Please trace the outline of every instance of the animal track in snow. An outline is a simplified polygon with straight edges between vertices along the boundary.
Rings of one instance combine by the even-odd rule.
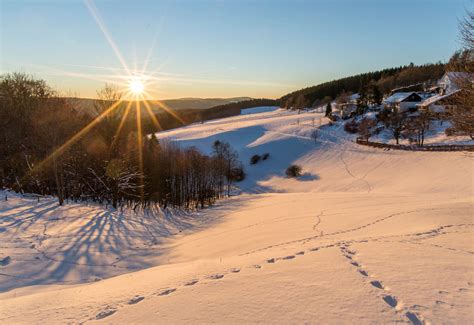
[[[383,284],[379,281],[378,280],[374,280],[374,281],[369,282],[375,287],[379,289],[383,289],[384,288]]]
[[[393,308],[396,308],[398,304],[398,302],[396,298],[390,295],[386,295],[388,296],[384,296],[383,299],[387,304]]]
[[[368,276],[368,273],[365,271],[361,269],[357,270],[360,271],[358,272],[364,276]]]
[[[4,257],[6,258],[0,259],[0,266],[8,266],[6,265],[10,264],[11,260],[11,257],[9,256]]]
[[[197,282],[198,284],[198,280],[196,279],[192,279],[194,280],[191,280],[185,283],[184,286],[192,286],[196,284]]]
[[[344,256],[350,260],[350,264],[358,268],[358,272],[365,277],[368,277],[368,272],[360,268],[360,264],[356,261],[353,260],[351,255],[356,255],[358,252],[349,250],[348,245],[341,246],[341,252]],[[411,324],[415,325],[419,325],[425,324],[422,317],[416,313],[411,311],[407,308],[403,308],[406,316]],[[384,295],[382,298],[389,306],[397,310],[402,310],[402,304],[394,296],[390,295]],[[381,281],[377,280],[373,280],[369,283],[374,287],[380,289],[388,290],[382,283]],[[412,308],[416,308],[415,304]]]
[[[168,295],[176,291],[178,289],[174,288],[168,288],[170,289],[166,289],[161,291],[156,295],[160,296],[163,296]]]
[[[107,309],[97,314],[95,318],[98,320],[105,318],[112,315],[113,314],[118,310],[115,309]]]
[[[410,321],[413,325],[421,325],[425,323],[421,320],[419,318],[416,313],[410,312],[406,312],[406,316]]]
[[[143,296],[137,296],[133,298],[127,303],[130,305],[136,304],[145,299],[144,298]]]
[[[296,257],[294,255],[290,255],[288,256],[283,257],[280,259],[285,260],[293,259]]]

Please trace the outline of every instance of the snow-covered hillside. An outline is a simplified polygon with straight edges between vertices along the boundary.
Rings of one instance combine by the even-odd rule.
[[[197,124],[156,134],[160,141],[175,141],[210,153],[214,140],[227,141],[238,151],[248,177],[239,185],[240,194],[221,201],[213,207],[189,214],[170,211],[112,211],[96,205],[71,204],[58,208],[51,198],[25,198],[8,193],[9,201],[0,201],[0,323],[75,323],[93,321],[112,323],[355,323],[472,323],[474,302],[473,183],[473,155],[465,152],[413,152],[376,149],[357,145],[339,124],[329,126],[321,113],[306,112],[298,113],[263,107],[235,117]],[[284,170],[294,162],[304,169],[300,179],[288,179]],[[254,165],[248,164],[252,155],[269,153],[269,158]]]

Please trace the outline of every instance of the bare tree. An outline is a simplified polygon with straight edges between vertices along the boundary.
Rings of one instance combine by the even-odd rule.
[[[368,141],[371,135],[372,135],[373,129],[376,125],[377,124],[375,120],[373,119],[367,118],[363,118],[365,119],[362,119],[360,123],[359,122],[358,130],[360,137],[367,141]]]
[[[465,18],[459,24],[461,40],[463,45],[463,49],[455,54],[451,59],[448,66],[448,70],[456,72],[453,76],[455,80],[453,80],[459,89],[456,93],[451,96],[451,105],[449,112],[455,131],[461,134],[468,134],[474,140],[474,12],[468,11]]]

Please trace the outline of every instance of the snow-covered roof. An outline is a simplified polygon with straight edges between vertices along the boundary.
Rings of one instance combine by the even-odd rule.
[[[450,71],[452,72],[446,72],[445,74],[449,79],[454,80],[462,78],[468,78],[468,77],[473,74],[466,72],[456,72]]]
[[[452,71],[450,72],[446,72],[438,82],[438,85],[450,92],[451,92],[458,89],[458,85],[459,81],[464,80],[469,80],[474,83],[474,74],[465,72],[456,72]]]
[[[360,98],[360,94],[359,93],[355,93],[353,94],[348,97],[349,101],[355,101],[359,99]]]
[[[430,105],[440,100],[448,97],[460,91],[461,90],[457,90],[455,91],[454,91],[444,95],[437,95],[430,97],[419,104],[420,106],[425,107]]]
[[[413,94],[417,94],[414,92],[399,92],[395,93],[384,100],[385,103],[399,103],[406,99],[408,97]]]

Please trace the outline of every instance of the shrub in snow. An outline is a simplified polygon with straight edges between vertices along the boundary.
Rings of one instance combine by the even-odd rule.
[[[246,175],[242,166],[237,166],[239,167],[236,167],[231,170],[230,177],[229,177],[232,181],[237,182],[243,181],[245,179]]]
[[[344,130],[349,133],[354,134],[358,132],[358,123],[354,120],[353,120],[346,122],[344,125]]]
[[[298,165],[290,165],[286,170],[286,175],[289,177],[293,178],[301,176],[302,172],[302,168]]]
[[[252,156],[250,160],[250,164],[253,165],[257,163],[261,160],[261,156],[257,154],[256,154]]]
[[[457,133],[456,132],[455,128],[451,127],[450,128],[446,128],[445,132],[446,136],[453,136]]]
[[[267,160],[269,157],[269,153],[265,153],[263,154],[261,159],[263,160]]]
[[[376,125],[376,121],[372,119],[368,118],[363,118],[358,126],[358,132],[361,138],[365,140],[369,140],[370,137],[373,133],[373,129],[374,129]]]

